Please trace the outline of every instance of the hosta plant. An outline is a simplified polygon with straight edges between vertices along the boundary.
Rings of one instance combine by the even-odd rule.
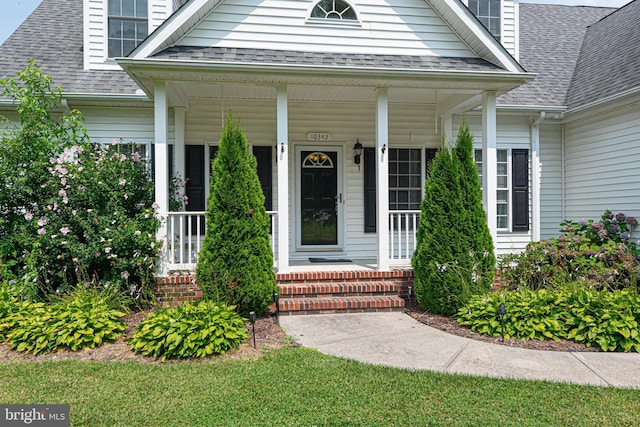
[[[19,309],[4,318],[0,327],[0,334],[6,334],[8,344],[11,349],[20,352],[28,352],[36,355],[50,352],[61,349],[75,351],[99,346],[105,343],[115,342],[126,331],[127,325],[120,318],[126,314],[114,306],[113,301],[99,292],[87,292],[83,290],[71,292],[57,301],[47,304],[41,302],[21,301],[17,304]]]
[[[235,306],[228,306],[224,304],[217,304],[212,301],[201,301],[194,303],[185,303],[179,307],[160,309],[151,314],[137,326],[129,343],[132,350],[139,354],[167,359],[200,358],[212,355],[221,354],[238,347],[242,342],[248,338],[248,332],[245,326],[246,320],[234,311]]]
[[[505,338],[530,339],[567,339],[606,351],[640,352],[640,295],[627,290],[599,291],[576,288],[553,291],[541,290],[535,291],[531,290],[511,291],[489,294],[472,298],[469,303],[458,311],[456,319],[461,325],[466,326],[480,333],[492,336],[500,336],[502,331],[498,309],[501,303],[505,303],[504,332]]]

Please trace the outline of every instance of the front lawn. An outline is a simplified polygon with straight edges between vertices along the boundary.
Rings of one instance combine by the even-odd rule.
[[[196,426],[341,425],[345,426],[434,425],[636,425],[640,414],[640,391],[633,390],[580,386],[532,381],[501,380],[425,372],[414,372],[385,367],[378,367],[328,356],[304,348],[283,348],[266,354],[258,360],[214,359],[210,361],[157,364],[134,362],[105,362],[61,361],[0,363],[0,403],[65,403],[71,405],[71,425],[106,426],[160,426],[165,425]]]

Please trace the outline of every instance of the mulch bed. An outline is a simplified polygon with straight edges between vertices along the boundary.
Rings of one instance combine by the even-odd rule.
[[[460,325],[449,317],[421,311],[418,307],[412,306],[411,310],[407,309],[406,313],[421,323],[451,334],[480,341],[509,346],[536,350],[594,352],[600,350],[569,341],[548,341],[531,340],[527,341],[512,339],[502,341],[500,337],[491,337],[480,334]],[[131,351],[122,336],[117,342],[90,349],[74,352],[63,350],[37,356],[26,353],[20,353],[10,350],[6,343],[0,343],[0,362],[7,361],[33,361],[74,359],[79,360],[108,361],[117,361],[132,360],[150,363],[161,363],[160,359],[138,355]],[[270,315],[258,319],[255,323],[256,348],[253,347],[253,339],[251,323],[246,324],[250,337],[237,349],[224,355],[208,359],[191,359],[190,362],[205,362],[209,360],[220,360],[220,358],[230,358],[243,359],[260,357],[264,351],[296,345],[283,331]],[[129,314],[123,319],[129,326],[125,335],[130,337],[135,326],[143,320],[148,313],[144,312]],[[163,363],[176,363],[176,361],[169,360]]]

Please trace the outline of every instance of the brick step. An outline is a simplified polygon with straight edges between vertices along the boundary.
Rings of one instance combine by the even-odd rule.
[[[404,309],[405,305],[405,300],[398,296],[349,296],[347,297],[319,298],[292,298],[280,299],[279,304],[279,310],[282,315],[314,314],[350,313],[365,312],[399,311]]]
[[[335,283],[331,282],[317,283],[293,284],[279,284],[281,298],[326,297],[353,296],[395,295],[398,294],[400,287],[396,282],[389,282],[380,281],[376,282],[351,282]]]

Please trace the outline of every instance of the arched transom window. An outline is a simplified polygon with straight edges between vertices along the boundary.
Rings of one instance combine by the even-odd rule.
[[[303,168],[334,168],[333,163],[331,159],[327,154],[320,152],[313,152],[306,157],[303,162]]]
[[[343,0],[321,0],[313,7],[311,14],[311,18],[327,19],[356,21],[357,17],[356,12],[350,4]]]

